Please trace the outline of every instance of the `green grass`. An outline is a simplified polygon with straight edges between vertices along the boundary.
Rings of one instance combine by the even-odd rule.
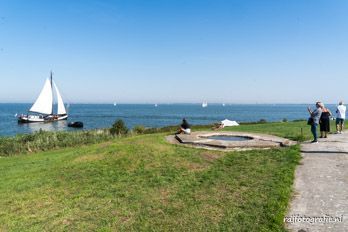
[[[283,219],[290,196],[294,170],[299,160],[299,148],[295,147],[281,149],[237,152],[223,152],[189,148],[166,143],[163,134],[151,134],[118,139],[98,144],[45,152],[30,155],[0,158],[0,230],[9,231],[170,231],[205,231],[209,230],[236,231],[284,231]]]
[[[294,122],[283,122],[265,123],[247,124],[243,124],[237,127],[230,127],[224,128],[224,131],[235,131],[250,132],[263,133],[270,134],[287,138],[297,141],[302,141],[310,139],[311,135],[310,130],[310,126],[307,125],[305,121],[298,121]]]
[[[310,131],[310,126],[308,126],[306,121],[295,121],[291,122],[281,122],[267,123],[263,123],[243,124],[237,127],[228,127],[223,129],[223,131],[233,131],[252,132],[268,134],[274,135],[294,140],[295,141],[302,141],[309,140],[313,137]],[[335,122],[331,120],[331,132],[336,132]]]

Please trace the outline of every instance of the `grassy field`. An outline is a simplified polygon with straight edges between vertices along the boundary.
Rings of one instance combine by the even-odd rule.
[[[306,121],[296,121],[292,122],[284,122],[264,123],[246,124],[236,127],[229,127],[222,129],[225,131],[234,131],[253,132],[269,134],[291,139],[297,141],[303,141],[312,139],[312,135],[310,131],[310,126],[307,125]],[[331,131],[333,134],[336,130],[335,121],[331,121]],[[317,135],[320,135],[319,130]]]
[[[291,193],[294,170],[300,159],[298,146],[287,148],[238,152],[222,152],[197,149],[168,144],[164,138],[165,134],[157,133],[115,139],[97,144],[36,153],[27,155],[0,158],[0,231],[176,231],[205,231],[209,230],[232,231],[284,231],[283,220]],[[310,137],[309,129],[304,122],[291,122],[242,125],[234,130],[268,133],[296,139],[300,133],[299,128],[304,127],[304,138]]]
[[[297,141],[302,141],[311,139],[310,126],[306,125],[306,121],[298,121],[296,122],[283,122],[267,123],[247,124],[236,127],[228,127],[223,130],[228,131],[234,131],[253,132],[270,134],[287,138]]]

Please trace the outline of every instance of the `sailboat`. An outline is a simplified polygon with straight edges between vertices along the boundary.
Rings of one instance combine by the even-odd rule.
[[[208,106],[208,103],[206,101],[202,103],[202,107],[204,108]]]
[[[30,109],[29,112],[33,113],[35,114],[29,114],[25,115],[23,114],[18,117],[18,122],[21,123],[44,122],[51,122],[61,120],[67,120],[68,116],[63,100],[59,91],[52,77],[52,71],[50,77],[51,78],[47,78],[39,96],[35,102]],[[53,93],[55,90],[57,101],[57,111],[54,115],[53,109],[54,101]]]

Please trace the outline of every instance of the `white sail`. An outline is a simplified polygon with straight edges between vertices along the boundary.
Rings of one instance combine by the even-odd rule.
[[[54,81],[53,84],[56,92],[57,98],[58,108],[57,113],[58,115],[62,115],[66,114],[66,111],[63,100],[57,87]]]
[[[52,114],[52,105],[53,99],[52,88],[51,83],[49,78],[48,77],[41,92],[35,103],[33,105],[30,110],[31,112],[35,112],[45,114]]]

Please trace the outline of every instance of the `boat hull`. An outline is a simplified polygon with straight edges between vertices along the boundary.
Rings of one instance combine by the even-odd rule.
[[[68,119],[68,115],[51,115],[45,116],[27,115],[22,115],[18,117],[18,123],[45,123],[59,121],[63,120],[67,120]]]
[[[76,122],[72,122],[68,123],[68,127],[79,128],[83,128],[84,124],[83,126],[83,122],[78,122],[80,121]]]

